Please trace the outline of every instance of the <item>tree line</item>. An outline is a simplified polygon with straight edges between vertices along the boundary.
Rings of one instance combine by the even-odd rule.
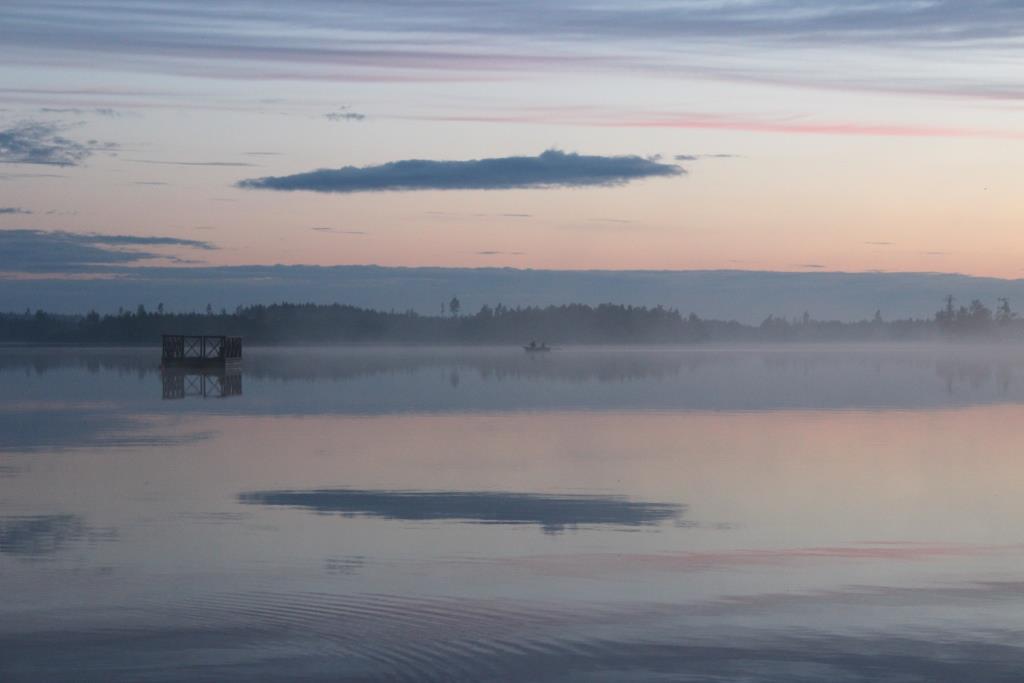
[[[424,344],[516,344],[534,340],[555,344],[598,344],[736,342],[919,340],[935,337],[983,338],[1024,336],[1024,322],[1012,311],[1009,301],[1001,298],[993,311],[977,300],[957,307],[954,297],[946,297],[945,305],[931,317],[884,320],[879,311],[871,319],[849,322],[816,319],[807,313],[795,319],[770,315],[758,325],[704,318],[669,308],[605,304],[594,306],[579,304],[515,307],[485,305],[475,313],[463,314],[456,296],[435,316],[409,312],[382,311],[339,304],[326,305],[285,303],[239,307],[232,313],[207,306],[205,312],[167,312],[162,304],[151,311],[142,306],[112,314],[61,315],[42,311],[0,314],[0,343],[156,344],[163,333],[237,335],[254,344],[389,343]]]

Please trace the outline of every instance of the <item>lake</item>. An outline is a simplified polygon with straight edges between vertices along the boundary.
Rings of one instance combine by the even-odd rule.
[[[911,682],[1022,681],[1024,664],[1024,348],[879,346],[604,349],[570,348],[531,356],[518,349],[247,349],[241,372],[222,375],[161,374],[157,349],[0,348],[0,681],[576,681]]]

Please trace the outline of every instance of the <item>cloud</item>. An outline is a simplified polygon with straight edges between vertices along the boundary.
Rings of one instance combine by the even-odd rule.
[[[206,250],[214,250],[218,248],[209,242],[188,239],[160,236],[107,235],[89,234],[85,235],[73,235],[77,238],[86,243],[112,245],[167,245],[184,246]],[[71,233],[57,233],[55,234],[72,235]]]
[[[950,125],[923,125],[916,123],[884,122],[857,122],[849,120],[813,120],[809,118],[750,115],[737,115],[720,112],[631,111],[622,109],[590,110],[581,113],[568,110],[534,108],[515,110],[505,110],[498,114],[477,112],[416,116],[409,119],[455,123],[513,123],[603,127],[608,128],[649,128],[738,131],[775,134],[931,138],[966,138],[1020,140],[1024,139],[1024,133],[1014,128],[987,128]],[[696,155],[678,155],[685,158]]]
[[[517,251],[511,251],[511,252],[495,250],[485,250],[474,252],[478,255],[486,256],[507,255],[516,256],[520,256],[525,254],[525,252]]]
[[[43,107],[38,110],[42,113],[68,114],[81,115],[92,114],[114,118],[122,115],[112,108],[106,107],[85,108],[71,107],[62,108],[52,107]]]
[[[55,123],[32,121],[22,121],[0,131],[0,162],[5,163],[76,166],[97,151],[109,151],[117,148],[115,144],[89,140],[83,143],[67,138],[59,133],[67,127]]]
[[[32,211],[24,209],[17,207],[0,207],[0,215],[4,215],[19,214],[24,215],[33,213]]]
[[[477,36],[482,39],[555,37],[561,42],[724,39],[805,44],[944,44],[1017,39],[1024,23],[1016,0],[930,0],[892,0],[886,3],[839,0],[773,0],[636,4],[595,0],[569,0],[555,4],[539,0],[526,0],[513,6],[491,1],[459,0],[428,4],[409,2],[380,3],[363,0],[347,3],[345,13],[326,12],[316,0],[297,0],[286,7],[267,3],[206,6],[176,0],[166,3],[175,13],[159,14],[161,22],[153,21],[154,13],[145,5],[94,3],[76,4],[73,14],[52,11],[65,5],[55,0],[39,0],[5,16],[5,39],[15,46],[72,50],[92,50],[106,54],[142,54],[184,58],[190,51],[225,59],[250,60],[310,61],[321,51],[323,60],[357,50],[359,41],[340,44],[329,31],[369,34],[383,32],[411,35]],[[329,34],[327,39],[310,38],[299,45],[293,38],[295,30],[316,29]],[[382,62],[402,49],[381,50],[379,43],[364,52]],[[293,29],[275,34],[267,26]],[[204,41],[196,37],[199,28],[205,29]],[[534,19],[543,10],[545,22]]]
[[[149,246],[169,246],[203,250],[214,250],[215,246],[209,242],[162,236],[148,236],[81,234],[58,231],[23,230],[0,230],[0,271],[13,272],[77,272],[93,270],[95,266],[136,263],[148,259],[170,259],[173,263],[181,260],[176,257],[138,249]]]
[[[138,159],[125,159],[125,161],[136,163],[159,165],[190,166],[229,167],[253,167],[258,165],[256,164],[244,162],[210,161],[174,161],[160,160]]]
[[[315,227],[310,229],[317,232],[332,234],[355,235],[363,235],[367,234],[366,231],[339,229],[327,227]]]
[[[473,219],[489,217],[494,218],[504,218],[523,219],[532,218],[534,214],[526,213],[516,213],[506,212],[498,213],[441,211],[432,210],[434,211],[426,211],[424,214],[438,217],[463,219],[468,218]]]
[[[687,113],[645,114],[628,120],[614,119],[592,124],[614,127],[660,128],[724,130],[736,130],[766,133],[892,137],[982,138],[1018,140],[1024,138],[1024,134],[1015,129],[991,129],[970,127],[878,122],[787,120],[758,117],[752,118],[722,114]]]
[[[730,154],[724,154],[721,153],[717,154],[679,154],[674,156],[674,160],[679,161],[697,161],[703,159],[725,159],[738,158],[738,155]]]
[[[1024,101],[1024,83],[1019,70],[999,67],[1001,53],[1016,51],[1024,20],[1015,0],[894,0],[885,3],[836,0],[775,0],[628,4],[603,0],[525,1],[512,8],[493,1],[454,0],[432,4],[348,2],[344,14],[329,12],[320,0],[297,0],[281,7],[230,3],[211,8],[185,0],[168,0],[158,18],[141,3],[63,3],[58,0],[0,3],[4,54],[19,63],[101,70],[130,64],[133,70],[208,78],[337,82],[397,83],[501,81],[512,75],[558,72],[571,78],[593,78],[594,74],[719,82],[745,87],[754,83],[783,88],[939,98],[952,96],[1006,102]],[[61,107],[131,108],[146,101],[146,106],[219,108],[225,105],[191,93],[84,86],[77,88],[6,88],[7,99],[35,106],[42,101]],[[899,125],[872,134],[915,135]],[[789,99],[781,115],[801,115]],[[465,114],[467,102],[449,106],[450,113]],[[839,134],[864,134],[855,127],[840,127]],[[569,92],[561,94],[567,106],[578,105]],[[283,103],[287,98],[266,98],[264,102]],[[412,107],[409,116],[428,110]],[[545,22],[532,20],[542,12]]]
[[[379,191],[543,189],[559,187],[610,186],[621,185],[640,178],[675,176],[687,173],[680,166],[652,161],[638,156],[589,156],[550,149],[535,157],[507,157],[462,161],[406,160],[365,167],[348,166],[338,169],[324,169],[287,176],[258,178],[239,181],[240,188],[343,193]]]
[[[6,181],[36,178],[66,178],[67,176],[62,174],[42,173],[15,173],[13,174],[0,174],[0,180]]]
[[[639,3],[599,0],[524,0],[513,5],[492,1],[458,0],[434,3],[352,1],[345,4],[345,12],[330,12],[320,0],[296,0],[287,4],[195,3],[185,0],[167,0],[158,13],[143,3],[68,3],[57,0],[0,3],[5,54],[29,64],[64,64],[97,69],[127,63],[145,71],[245,79],[277,78],[376,81],[468,79],[514,71],[560,69],[575,72],[598,67],[721,79],[899,93],[945,94],[1003,99],[1022,99],[1024,90],[1014,69],[994,68],[1000,49],[1013,52],[1024,29],[1024,17],[1016,0],[892,0],[885,2],[834,0],[741,0]],[[52,91],[111,97],[119,94],[108,89],[83,88]],[[823,59],[800,51],[823,50],[849,59]],[[948,60],[956,54],[955,69],[935,68],[936,60]],[[876,68],[879,56],[904,68]]]
[[[361,121],[366,119],[366,115],[361,113],[350,111],[346,111],[347,107],[340,111],[327,113],[323,116],[328,120],[336,122],[345,121]]]

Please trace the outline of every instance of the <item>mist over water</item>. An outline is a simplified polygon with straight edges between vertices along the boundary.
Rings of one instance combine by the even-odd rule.
[[[1024,355],[1011,346],[877,346],[563,349],[537,358],[516,349],[248,349],[239,373],[163,374],[153,349],[0,349],[0,681],[530,680],[535,681],[1018,681],[1024,668],[1024,593],[1020,443],[1024,443]]]

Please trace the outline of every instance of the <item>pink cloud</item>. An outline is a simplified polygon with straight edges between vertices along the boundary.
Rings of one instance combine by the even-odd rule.
[[[535,123],[624,128],[660,128],[724,130],[759,133],[932,138],[969,138],[1024,139],[1024,132],[945,126],[928,126],[894,123],[864,123],[837,121],[814,121],[799,117],[780,119],[749,117],[712,113],[620,113],[573,107],[569,108],[536,109],[497,115],[481,114],[417,117],[426,119],[456,122]]]

